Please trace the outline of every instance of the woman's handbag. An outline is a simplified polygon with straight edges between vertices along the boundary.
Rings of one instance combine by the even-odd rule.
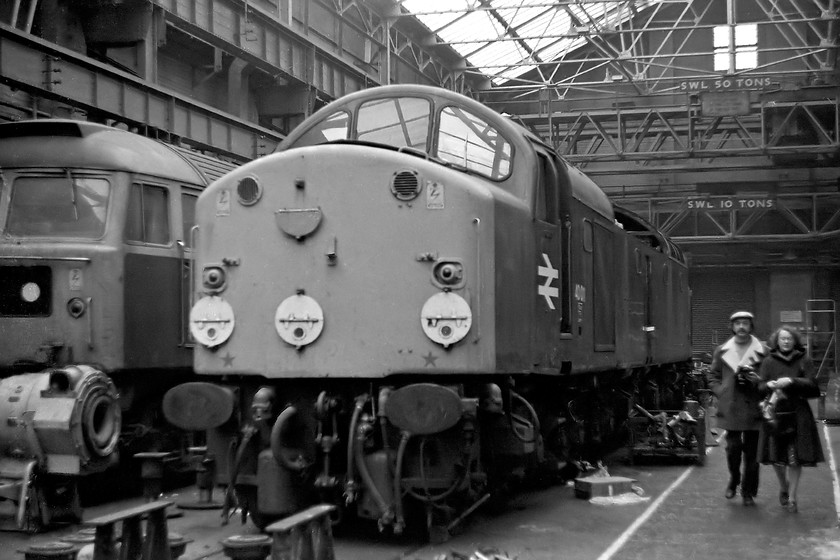
[[[759,403],[760,411],[765,422],[771,429],[775,429],[778,425],[778,421],[776,413],[776,406],[779,396],[777,391],[774,391]]]
[[[795,432],[795,423],[796,413],[792,411],[790,412],[778,412],[776,406],[781,394],[780,391],[774,391],[758,404],[764,421],[770,432],[778,436],[789,434]]]

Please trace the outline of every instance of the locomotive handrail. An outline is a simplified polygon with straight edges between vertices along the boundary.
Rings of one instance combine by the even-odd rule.
[[[189,309],[191,309],[195,303],[195,296],[196,292],[195,281],[195,256],[197,248],[196,244],[197,238],[197,234],[199,230],[199,225],[198,224],[191,226],[190,233],[190,239],[191,255],[192,255],[188,278],[189,286],[188,294],[189,302]],[[189,314],[187,317],[187,321],[189,324]],[[187,332],[191,331],[188,327]]]
[[[179,346],[184,347],[186,344],[186,332],[188,328],[188,318],[187,305],[192,303],[189,296],[192,290],[191,279],[191,274],[187,277],[190,282],[190,286],[184,291],[183,282],[179,282],[179,296],[180,308],[179,315],[180,319],[179,324]],[[187,265],[186,250],[185,243],[181,240],[177,240],[176,245],[179,251],[180,274],[182,274]],[[192,268],[190,265],[190,272]]]
[[[88,264],[92,263],[92,259],[85,257],[68,257],[52,256],[48,257],[27,255],[16,256],[4,255],[0,255],[0,260],[25,260],[50,261],[84,262]]]
[[[87,311],[86,314],[87,318],[88,330],[88,348],[93,350],[94,346],[94,327],[92,313],[92,297],[85,298]]]

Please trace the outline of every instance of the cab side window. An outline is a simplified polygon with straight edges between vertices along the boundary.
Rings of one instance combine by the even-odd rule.
[[[191,247],[192,240],[191,237],[191,230],[195,223],[195,210],[197,199],[197,195],[182,193],[181,197],[182,219],[182,240],[186,247]]]
[[[133,184],[131,188],[125,234],[127,241],[159,245],[167,245],[171,240],[169,209],[169,197],[167,189],[156,186],[140,184]]]
[[[505,179],[511,172],[512,158],[512,146],[504,136],[494,127],[477,116],[462,108],[453,106],[445,108],[441,111],[437,142],[437,156],[446,161],[483,175],[493,180]]]
[[[535,215],[536,219],[544,222],[552,223],[556,221],[558,216],[557,203],[557,190],[558,184],[557,171],[552,161],[543,153],[537,152],[538,160],[538,192],[535,201]]]

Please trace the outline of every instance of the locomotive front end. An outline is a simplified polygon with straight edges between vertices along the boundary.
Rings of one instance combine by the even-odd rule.
[[[499,369],[496,242],[500,203],[518,208],[516,199],[500,185],[511,176],[513,147],[485,110],[436,89],[383,89],[346,98],[316,116],[277,153],[249,163],[212,184],[198,200],[191,332],[196,342],[195,370],[220,381],[185,385],[168,392],[164,405],[168,420],[187,429],[209,429],[208,449],[227,458],[219,473],[235,489],[239,503],[259,526],[317,500],[344,504],[343,509],[401,533],[412,506],[421,506],[429,529],[447,526],[458,513],[488,498],[488,486],[522,467],[524,457],[536,455],[539,437],[534,416],[515,401],[494,382],[508,373]],[[234,454],[226,452],[238,431]]]
[[[211,216],[210,223],[199,222],[199,268],[195,273],[199,296],[190,313],[191,332],[199,344],[196,359],[198,372],[218,374],[256,374],[271,378],[339,377],[344,378],[380,378],[393,374],[486,371],[494,366],[492,356],[480,343],[492,325],[479,312],[483,278],[492,277],[487,258],[482,263],[481,252],[491,248],[492,237],[485,233],[493,218],[489,196],[464,178],[419,158],[389,150],[347,145],[297,149],[265,158],[215,184],[199,202],[199,216]]]

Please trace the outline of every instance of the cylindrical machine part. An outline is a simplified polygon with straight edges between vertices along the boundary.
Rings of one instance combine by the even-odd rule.
[[[16,460],[36,460],[45,473],[78,475],[101,471],[116,461],[117,445],[121,428],[121,412],[116,388],[108,376],[92,367],[82,365],[13,376],[0,381],[0,418],[5,419],[0,424],[0,448],[5,458]]]
[[[305,493],[298,474],[283,467],[278,463],[270,450],[266,449],[259,454],[257,471],[258,501],[258,506],[261,513],[271,515],[289,515],[298,511],[307,505],[305,498]]]

